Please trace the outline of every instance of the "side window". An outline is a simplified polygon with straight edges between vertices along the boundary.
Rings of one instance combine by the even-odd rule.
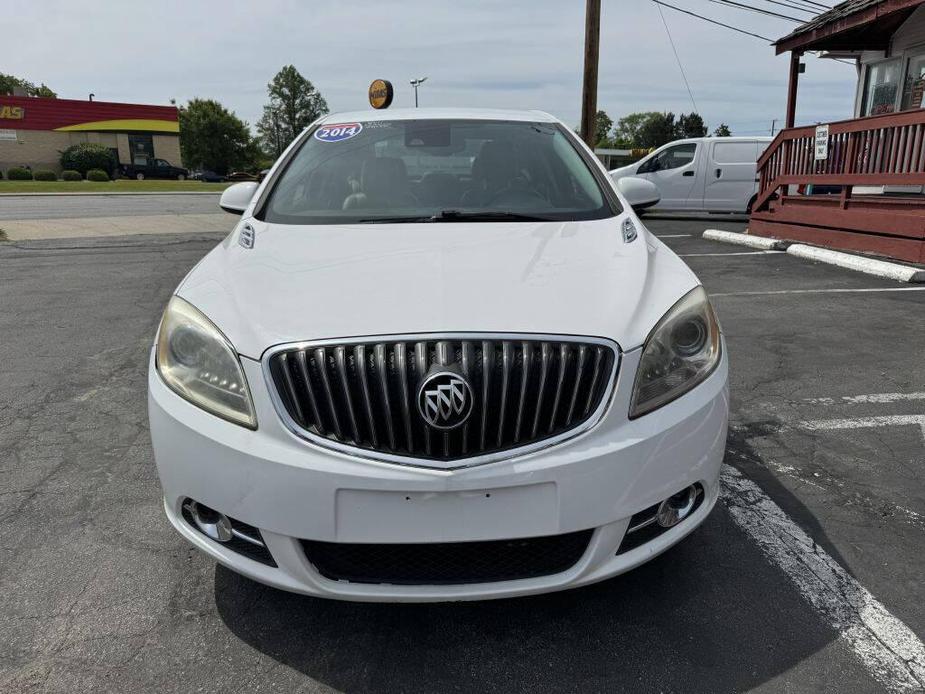
[[[691,163],[694,159],[697,145],[694,143],[688,143],[670,147],[659,154],[657,158],[658,162],[657,170],[663,170],[679,168]]]
[[[638,174],[674,169],[690,164],[694,160],[697,146],[696,143],[687,143],[666,148],[640,166],[637,172]]]
[[[721,164],[751,163],[757,161],[756,152],[756,144],[753,142],[714,142],[713,158],[716,163]]]

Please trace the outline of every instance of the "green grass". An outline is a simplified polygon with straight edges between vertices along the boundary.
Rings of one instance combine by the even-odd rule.
[[[161,192],[220,192],[232,183],[206,183],[198,181],[154,180],[121,180],[106,182],[74,181],[11,181],[4,179],[0,181],[0,193],[31,193],[114,192],[130,193]]]

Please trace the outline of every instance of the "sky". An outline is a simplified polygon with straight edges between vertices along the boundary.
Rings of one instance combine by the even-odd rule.
[[[396,88],[394,106],[413,106],[412,77],[429,77],[420,89],[420,105],[543,109],[576,127],[580,118],[585,3],[581,0],[428,0],[325,2],[310,0],[182,0],[66,0],[3,0],[3,47],[0,71],[49,85],[63,98],[85,99],[91,91],[102,101],[167,104],[172,97],[181,104],[194,97],[215,98],[253,126],[261,114],[267,83],[283,65],[292,64],[322,92],[332,112],[367,108],[366,89],[374,78],[390,79]],[[776,56],[769,44],[666,8],[662,10],[699,111],[711,129],[723,121],[737,134],[767,134],[773,118],[783,121],[789,55]],[[636,111],[694,111],[657,6],[649,0],[602,0],[598,106],[615,119]],[[856,77],[855,67],[810,55],[800,83],[797,125],[851,118]],[[797,24],[702,0],[667,0],[673,4],[773,39],[786,35]],[[809,19],[811,15],[793,10],[782,11]],[[764,0],[745,0],[772,9]]]

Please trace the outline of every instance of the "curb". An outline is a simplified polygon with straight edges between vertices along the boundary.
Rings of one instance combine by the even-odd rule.
[[[702,235],[705,239],[741,245],[764,250],[785,250],[788,254],[808,260],[834,265],[842,268],[908,283],[925,283],[925,269],[913,267],[894,262],[884,261],[839,251],[776,239],[749,235],[745,233],[708,229]]]
[[[824,263],[889,279],[910,283],[925,283],[925,270],[897,263],[884,261],[828,249],[801,244],[792,244],[787,249],[787,253],[801,258]]]
[[[732,232],[713,229],[707,229],[702,236],[705,239],[736,244],[763,250],[782,250],[786,248],[787,242],[776,239],[756,236],[752,236],[739,232]]]

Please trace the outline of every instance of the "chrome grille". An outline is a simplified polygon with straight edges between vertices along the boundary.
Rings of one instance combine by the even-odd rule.
[[[586,428],[599,418],[615,378],[617,359],[615,344],[601,339],[525,335],[497,336],[468,335],[460,336],[393,336],[354,342],[341,341],[283,346],[269,355],[265,363],[283,417],[296,432],[322,444],[368,451],[372,457],[400,462],[404,459],[479,462],[500,457],[513,449],[555,442]],[[418,411],[418,392],[424,379],[436,371],[460,374],[469,384],[474,401],[470,417],[458,428],[446,432],[431,428]]]

